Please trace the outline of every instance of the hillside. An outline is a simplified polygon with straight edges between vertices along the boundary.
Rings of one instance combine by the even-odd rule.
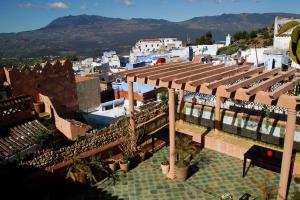
[[[265,14],[225,14],[217,16],[198,17],[186,21],[178,22],[173,22],[165,20],[153,19],[143,19],[135,18],[128,20],[117,18],[109,18],[100,16],[90,15],[68,16],[56,19],[46,26],[37,30],[15,33],[4,33],[0,34],[0,58],[16,58],[50,56],[78,55],[83,56],[100,56],[104,50],[114,49],[121,54],[128,54],[131,48],[139,38],[167,37],[177,37],[185,42],[187,35],[193,40],[209,30],[213,33],[213,39],[217,41],[225,39],[225,35],[239,31],[250,31],[258,28],[262,28],[273,24],[275,16],[279,15],[300,17],[300,15],[281,13],[267,13]]]
[[[265,28],[258,29],[250,32],[242,31],[244,32],[237,32],[233,34],[233,41],[231,45],[219,49],[219,54],[226,54],[230,55],[234,53],[239,50],[243,50],[251,48],[261,48],[271,46],[273,45],[273,34],[274,28],[272,27],[267,27]]]

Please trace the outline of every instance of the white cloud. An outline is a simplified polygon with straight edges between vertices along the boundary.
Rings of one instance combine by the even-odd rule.
[[[114,0],[117,2],[123,4],[127,6],[132,6],[134,2],[132,1],[134,0]]]
[[[67,9],[68,7],[68,5],[62,2],[54,2],[43,4],[37,3],[33,3],[27,2],[29,3],[25,3],[17,4],[17,7],[24,9],[28,9],[41,8],[48,9],[46,8],[51,9]]]
[[[87,3],[83,3],[80,7],[81,10],[87,10],[88,8],[88,4]]]
[[[65,9],[69,7],[64,3],[62,2],[51,2],[53,3],[48,3],[47,6],[48,8],[53,9]]]
[[[27,9],[40,7],[41,5],[40,4],[26,3],[21,3],[17,5],[19,8],[23,8]]]

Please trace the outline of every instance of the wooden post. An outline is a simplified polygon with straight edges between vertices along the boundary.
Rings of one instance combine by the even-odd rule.
[[[184,105],[185,105],[184,98],[184,90],[180,90],[179,97],[179,115],[180,123],[183,123],[184,121],[184,117],[185,113],[183,113]]]
[[[170,170],[167,176],[172,179],[174,179],[176,175],[175,166],[176,153],[175,146],[175,119],[176,121],[175,114],[175,91],[174,89],[170,89],[168,90],[169,96],[169,138],[170,146],[169,144],[170,152],[170,156],[169,160],[170,166]]]
[[[216,97],[215,110],[215,116],[214,120],[215,126],[215,131],[217,134],[220,133],[221,127],[221,116],[220,112],[221,102],[221,97],[217,95]]]
[[[286,200],[287,189],[290,172],[290,167],[292,155],[294,139],[296,124],[296,110],[292,109],[289,109],[288,112],[286,127],[286,132],[284,140],[284,146],[282,162],[281,166],[280,179],[277,200]]]
[[[134,118],[134,99],[133,82],[128,81],[128,97],[129,107],[129,111],[130,115],[129,113],[130,120],[131,132],[132,135],[131,136],[135,137],[136,131],[135,126],[136,128]],[[138,145],[133,143],[132,146],[132,148],[136,150],[137,146]]]

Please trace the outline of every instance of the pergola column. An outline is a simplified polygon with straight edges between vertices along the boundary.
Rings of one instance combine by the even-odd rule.
[[[175,114],[175,91],[174,89],[170,89],[168,90],[169,102],[169,160],[170,168],[169,172],[167,176],[172,179],[174,179],[176,175],[175,166],[176,153],[175,146],[175,119],[176,121]]]
[[[216,97],[215,108],[215,119],[214,117],[215,131],[217,133],[219,133],[221,129],[221,116],[220,112],[221,102],[221,97],[217,95]]]
[[[277,200],[284,200],[286,199],[287,189],[290,172],[290,167],[292,155],[294,139],[296,123],[296,110],[292,109],[289,109],[288,112],[286,127],[286,132],[284,140],[284,146],[282,162],[281,166],[280,179],[278,193]]]
[[[134,99],[133,86],[133,82],[128,81],[128,94],[129,110],[130,124],[132,132],[130,133],[135,134],[135,129],[134,112]],[[136,144],[132,144],[134,149],[135,147],[136,149]]]
[[[181,123],[185,122],[184,121],[184,115],[183,110],[185,102],[184,101],[184,90],[180,90],[179,93],[179,118]]]

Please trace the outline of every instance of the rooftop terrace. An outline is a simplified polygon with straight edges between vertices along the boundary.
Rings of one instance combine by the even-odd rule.
[[[279,174],[268,171],[258,167],[251,168],[245,178],[242,177],[242,168],[243,164],[242,160],[211,150],[203,149],[197,157],[195,164],[192,168],[189,178],[184,184],[175,180],[171,180],[161,174],[160,163],[164,155],[168,155],[168,148],[163,148],[154,154],[154,156],[143,162],[136,168],[127,173],[125,177],[120,173],[120,179],[115,186],[111,185],[106,186],[102,184],[105,190],[113,196],[119,199],[173,199],[190,199],[215,200],[223,194],[229,192],[237,199],[245,193],[249,193],[252,199],[263,199],[263,195],[265,187],[273,192],[272,199],[275,197],[279,180]],[[295,185],[292,182],[290,192],[290,198],[292,194]]]

